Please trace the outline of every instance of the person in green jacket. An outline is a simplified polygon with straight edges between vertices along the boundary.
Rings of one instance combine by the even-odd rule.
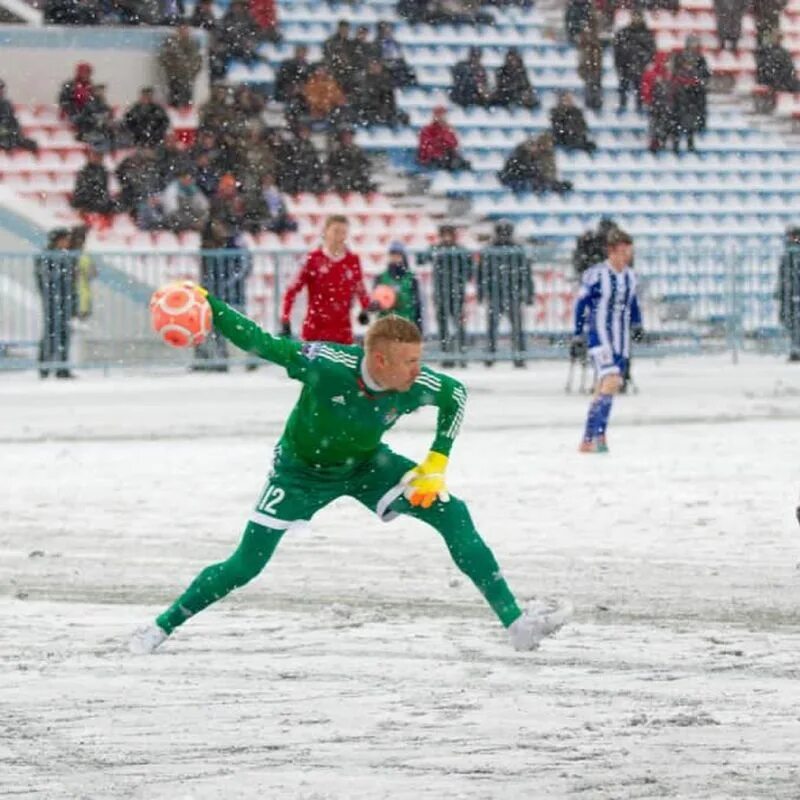
[[[270,335],[225,302],[208,295],[216,331],[243,350],[277,364],[303,386],[276,449],[272,468],[248,521],[238,548],[227,560],[205,568],[180,597],[150,624],[136,631],[128,644],[132,653],[151,654],[176,629],[194,615],[256,577],[267,564],[285,533],[339,497],[352,496],[386,522],[403,513],[434,527],[441,536],[456,566],[474,583],[509,634],[512,645],[519,650],[534,650],[544,638],[559,629],[571,614],[569,604],[543,605],[521,610],[492,553],[476,529],[464,502],[448,494],[444,477],[450,453],[461,426],[466,403],[466,389],[458,380],[421,365],[422,337],[414,323],[394,315],[374,321],[365,334],[365,347],[318,342],[302,342]],[[436,430],[429,454],[418,464],[394,452],[380,440],[401,417],[427,405],[438,407]]]
[[[395,241],[390,244],[388,251],[388,264],[386,269],[376,277],[373,292],[373,301],[378,308],[378,317],[394,314],[414,322],[421,331],[423,330],[421,297],[418,280],[411,271],[406,249],[402,243]],[[380,287],[388,287],[389,293]]]

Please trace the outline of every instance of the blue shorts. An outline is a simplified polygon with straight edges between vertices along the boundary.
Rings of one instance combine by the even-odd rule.
[[[606,376],[615,374],[624,375],[627,362],[627,358],[620,353],[616,352],[605,346],[600,345],[595,347],[590,348],[589,351],[594,367],[596,376],[599,380]]]

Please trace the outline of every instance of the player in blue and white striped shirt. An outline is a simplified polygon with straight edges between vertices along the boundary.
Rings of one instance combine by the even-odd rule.
[[[580,452],[607,452],[606,431],[614,396],[620,389],[627,360],[630,355],[630,339],[641,335],[642,321],[636,293],[636,275],[630,267],[633,254],[633,241],[627,233],[616,228],[608,234],[608,260],[585,270],[575,309],[575,343],[582,342],[584,327],[588,324],[588,350],[595,368],[595,394],[589,409],[583,440],[580,447]]]

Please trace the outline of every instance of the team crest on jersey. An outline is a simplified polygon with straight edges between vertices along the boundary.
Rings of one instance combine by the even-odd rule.
[[[398,418],[399,414],[397,408],[392,408],[383,416],[382,421],[384,425],[389,425],[393,423]]]
[[[312,360],[316,358],[320,353],[322,346],[322,342],[311,342],[303,344],[301,352],[307,359]]]

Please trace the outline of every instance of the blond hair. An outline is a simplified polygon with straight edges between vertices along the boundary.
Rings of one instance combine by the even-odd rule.
[[[395,315],[388,315],[373,322],[368,329],[365,336],[365,349],[369,351],[374,349],[383,343],[422,344],[422,335],[416,324],[405,318]]]
[[[333,214],[335,215],[330,215],[326,218],[324,226],[324,230],[327,230],[331,225],[336,224],[342,224],[349,225],[349,222],[346,216],[338,214]]]

